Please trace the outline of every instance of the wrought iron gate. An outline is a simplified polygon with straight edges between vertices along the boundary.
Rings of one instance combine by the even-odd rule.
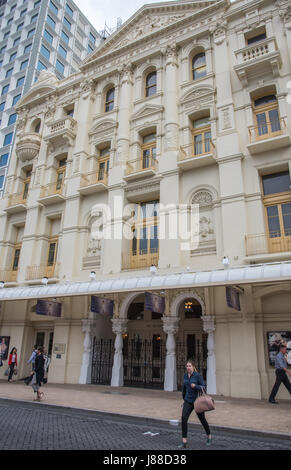
[[[142,340],[139,338],[125,342],[123,351],[124,359],[124,385],[139,387],[163,388],[164,382],[165,356],[165,347],[164,343],[158,335],[154,335],[153,340]]]
[[[194,341],[194,343],[190,349],[188,342],[178,341],[176,343],[176,355],[177,377],[177,382],[178,390],[182,390],[184,379],[184,375],[186,371],[186,361],[191,358],[194,362],[197,370],[203,377],[206,384],[207,362],[207,335],[203,335],[202,340],[198,339]]]
[[[110,385],[114,355],[114,341],[110,339],[111,340],[98,339],[98,340],[94,337],[92,358],[91,377],[91,384],[97,384]]]

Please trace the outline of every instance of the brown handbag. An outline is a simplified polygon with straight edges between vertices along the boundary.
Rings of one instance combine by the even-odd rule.
[[[202,386],[202,391],[194,403],[194,409],[196,413],[200,413],[213,410],[215,409],[215,404],[213,399],[211,396],[207,395],[203,387]]]

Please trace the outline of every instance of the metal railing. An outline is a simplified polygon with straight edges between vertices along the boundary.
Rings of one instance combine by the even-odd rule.
[[[280,231],[273,231],[268,234],[262,233],[258,234],[245,235],[246,255],[248,256],[261,254],[274,253],[279,253],[289,251],[291,251],[291,228],[289,236],[282,236]]]
[[[258,141],[275,137],[279,135],[286,134],[286,128],[287,130],[286,122],[284,118],[280,118],[272,121],[267,121],[256,126],[250,126],[248,129],[249,133],[250,143],[253,143]]]
[[[57,189],[57,182],[58,181],[54,182],[42,187],[40,195],[41,199],[42,198],[55,195],[58,194],[63,195],[64,193],[65,186],[63,183],[59,189]]]
[[[14,270],[6,268],[0,268],[0,280],[6,282],[16,282],[18,274],[18,269],[16,270]]]
[[[205,155],[214,154],[214,151],[215,147],[213,143],[212,139],[206,139],[202,142],[204,143],[194,145],[194,143],[188,144],[189,145],[184,145],[180,147],[179,160],[182,161],[191,158],[199,157]]]
[[[122,265],[123,269],[140,269],[146,267],[150,267],[152,264],[156,266],[158,265],[159,255],[158,248],[148,250],[141,250],[133,251],[130,253],[123,253]]]
[[[23,192],[21,193],[17,193],[11,194],[8,198],[8,207],[14,206],[17,205],[22,204],[26,205],[26,198],[23,197]]]
[[[131,174],[143,171],[149,169],[156,170],[157,168],[157,159],[152,156],[143,156],[143,157],[133,160],[128,161],[126,166],[125,175],[127,176]]]
[[[51,266],[39,265],[37,265],[27,266],[26,271],[26,280],[35,280],[40,279],[44,277],[53,278],[51,277],[57,278],[59,273],[59,263],[57,263]]]
[[[108,176],[104,169],[104,171],[96,171],[98,170],[85,174],[81,175],[80,187],[84,187],[100,183],[102,183],[105,185],[109,184],[108,183]]]

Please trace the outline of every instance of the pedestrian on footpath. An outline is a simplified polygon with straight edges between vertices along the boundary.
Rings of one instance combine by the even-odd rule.
[[[199,393],[205,385],[203,378],[198,372],[193,361],[189,359],[187,362],[186,367],[187,372],[185,373],[182,394],[184,402],[183,406],[181,424],[182,422],[182,442],[177,448],[186,448],[187,443],[188,420],[194,408],[194,403]],[[209,426],[207,421],[205,417],[205,413],[204,412],[200,413],[196,413],[206,433],[207,437],[206,445],[208,446],[211,445],[211,435]]]
[[[8,382],[12,382],[12,379],[15,369],[16,371],[15,367],[17,367],[17,349],[14,347],[13,347],[9,355],[8,363],[9,369]]]
[[[24,381],[26,385],[29,385],[33,377],[33,376],[35,361],[37,354],[37,345],[34,345],[33,348],[32,353],[28,361],[27,360],[27,364],[30,364],[31,362],[32,367],[32,371],[30,375],[29,376],[24,378]]]
[[[45,360],[43,356],[43,348],[38,346],[37,350],[37,354],[35,360],[33,376],[32,381],[32,385],[33,391],[38,394],[34,400],[39,401],[43,398],[44,394],[44,393],[39,391],[39,389],[44,379],[44,366]]]
[[[291,395],[291,384],[286,374],[291,375],[287,368],[287,347],[285,343],[282,343],[279,347],[279,352],[275,358],[276,380],[272,390],[269,398],[269,402],[273,404],[279,404],[275,399],[277,393],[282,382],[283,383]]]

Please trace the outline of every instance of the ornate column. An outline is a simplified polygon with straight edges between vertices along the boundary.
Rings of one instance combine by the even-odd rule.
[[[116,335],[115,344],[115,348],[114,361],[112,370],[111,387],[120,387],[124,385],[124,381],[123,358],[123,340],[122,336],[127,330],[127,325],[128,319],[123,319],[116,318],[111,320],[113,325],[112,330]]]
[[[166,363],[165,368],[164,391],[177,391],[177,383],[176,360],[176,346],[175,335],[178,331],[178,327],[179,317],[164,316],[162,317],[163,323],[163,329],[166,334],[167,332],[166,349]]]
[[[207,349],[208,353],[207,358],[207,392],[211,394],[216,394],[216,368],[215,345],[214,335],[215,327],[215,317],[210,315],[205,315],[201,317],[203,322],[203,327],[204,331],[208,334],[207,345]]]
[[[118,123],[119,123],[117,135],[117,159],[119,164],[124,163],[128,160],[129,154],[130,130],[130,114],[132,103],[133,74],[133,67],[132,63],[128,63],[122,67],[119,71],[120,77],[120,89],[119,102]]]
[[[165,56],[166,60],[165,69],[165,150],[166,152],[178,149],[178,131],[179,127],[178,110],[177,102],[178,98],[178,50],[176,44],[168,45],[162,52]]]
[[[80,384],[84,384],[91,383],[91,363],[92,341],[92,328],[94,324],[94,320],[90,319],[82,320],[82,330],[85,334],[83,346],[83,351],[82,362],[79,381]]]

